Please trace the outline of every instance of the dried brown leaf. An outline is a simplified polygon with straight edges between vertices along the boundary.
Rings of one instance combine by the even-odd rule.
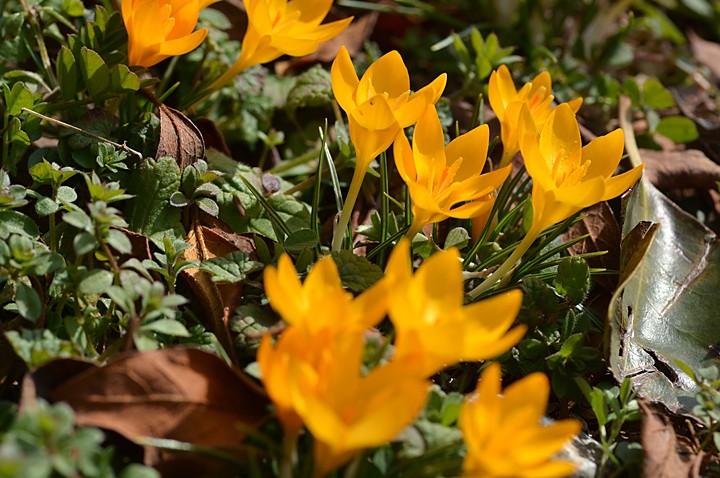
[[[641,155],[645,162],[644,175],[651,183],[659,189],[664,190],[692,188],[697,189],[716,189],[716,184],[720,179],[720,166],[710,159],[702,152],[698,150],[690,150],[678,152],[645,150],[640,150]]]
[[[679,443],[672,425],[666,416],[652,410],[643,399],[638,401],[643,414],[641,436],[644,456],[643,469],[643,476],[650,478],[699,478],[699,471],[702,460],[702,453],[698,454],[693,453],[689,448]]]
[[[696,61],[706,66],[712,73],[715,77],[715,82],[720,81],[720,44],[708,41],[701,38],[691,31],[688,34],[692,51]]]
[[[581,220],[573,225],[563,236],[564,243],[587,234],[589,237],[567,249],[571,255],[575,255],[601,251],[607,251],[607,254],[589,259],[588,262],[591,267],[602,268],[609,270],[619,270],[621,231],[614,215],[607,202],[603,201],[589,208],[585,212],[586,216]],[[597,282],[605,289],[610,292],[614,291],[617,285],[617,276],[599,276]]]
[[[26,383],[33,385],[39,397],[52,401],[65,401],[73,408],[78,426],[92,426],[113,430],[133,441],[148,437],[178,440],[201,446],[238,450],[248,428],[255,428],[267,418],[267,399],[263,391],[241,372],[228,366],[217,356],[199,349],[175,348],[146,352],[132,352],[123,354],[103,367],[72,359],[56,360],[40,367],[26,378]]]
[[[160,136],[156,158],[167,156],[174,158],[182,171],[191,164],[204,157],[205,147],[202,135],[196,125],[181,112],[159,103],[160,121]]]
[[[196,268],[183,270],[181,274],[187,281],[196,296],[201,301],[205,323],[216,335],[229,355],[234,358],[234,350],[228,324],[231,313],[237,306],[242,295],[243,287],[242,282],[232,283],[220,283],[213,282],[210,275]],[[183,260],[197,260],[202,261],[218,257],[224,257],[233,252],[239,251],[249,253],[251,257],[255,255],[255,246],[253,240],[220,227],[221,222],[214,220],[214,227],[207,227],[196,223],[187,236],[186,241],[192,246],[183,252]]]

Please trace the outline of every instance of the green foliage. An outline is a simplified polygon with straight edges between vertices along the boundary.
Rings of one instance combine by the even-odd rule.
[[[115,473],[113,465],[113,450],[102,446],[104,435],[99,429],[86,427],[75,428],[73,424],[74,416],[72,409],[64,403],[50,405],[43,401],[38,401],[35,405],[27,408],[24,413],[18,416],[0,436],[0,476],[7,477],[40,478],[60,476],[82,476],[88,478],[112,478],[118,476],[122,477],[155,478],[160,476],[157,471],[135,464],[128,466],[119,475]]]

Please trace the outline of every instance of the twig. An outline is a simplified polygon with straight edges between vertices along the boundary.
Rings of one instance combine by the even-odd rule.
[[[35,116],[58,125],[72,130],[76,132],[113,146],[136,156],[142,160],[143,158],[143,154],[131,148],[124,142],[120,144],[108,139],[102,137],[90,132],[88,132],[77,127],[59,120],[55,119],[34,111],[27,108],[22,108],[22,112]]]

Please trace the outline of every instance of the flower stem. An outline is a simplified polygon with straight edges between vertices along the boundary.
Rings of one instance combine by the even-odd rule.
[[[282,460],[280,464],[279,477],[282,478],[293,478],[293,470],[297,460],[297,442],[299,434],[299,431],[286,431],[283,440],[282,448],[283,452]]]
[[[348,193],[341,212],[340,217],[334,228],[332,244],[332,252],[338,252],[341,250],[344,236],[349,223],[354,206],[356,201],[366,172],[364,168],[356,167],[353,175]]]
[[[470,298],[475,299],[495,285],[507,276],[515,267],[525,253],[539,235],[539,231],[531,228],[515,250],[498,269],[488,276],[482,283],[468,293]]]

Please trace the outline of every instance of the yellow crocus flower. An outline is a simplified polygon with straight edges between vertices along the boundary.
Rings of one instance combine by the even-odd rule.
[[[347,462],[362,449],[381,445],[394,437],[415,419],[424,404],[429,385],[426,379],[408,368],[408,362],[392,361],[375,368],[366,374],[361,373],[365,331],[382,319],[386,312],[387,289],[383,280],[354,299],[342,289],[336,266],[331,257],[324,258],[316,263],[304,283],[300,282],[288,256],[282,256],[277,269],[270,267],[265,271],[265,289],[271,304],[289,325],[274,346],[269,335],[264,336],[257,356],[265,389],[275,405],[278,416],[288,436],[296,436],[304,424],[312,433],[315,439],[316,476],[323,476]]]
[[[463,467],[463,478],[508,478],[563,477],[574,473],[575,465],[571,462],[551,459],[582,429],[580,423],[574,419],[561,420],[547,426],[541,426],[541,420],[546,410],[550,387],[547,377],[540,373],[533,373],[510,385],[501,392],[501,375],[500,366],[494,362],[484,371],[477,387],[475,396],[466,401],[461,410],[459,426],[463,433],[467,449]]]
[[[488,93],[490,105],[497,116],[501,126],[501,138],[503,146],[503,155],[500,165],[507,165],[520,149],[518,141],[518,130],[520,111],[523,104],[527,105],[538,131],[541,129],[553,108],[554,95],[552,95],[551,78],[548,72],[541,72],[531,81],[527,83],[518,91],[515,86],[509,70],[506,65],[502,65],[492,73],[489,80]],[[582,97],[567,103],[576,113],[582,103]]]
[[[272,61],[283,55],[302,56],[315,52],[320,44],[338,35],[349,25],[353,18],[351,17],[326,24],[321,24],[332,6],[333,0],[242,0],[248,16],[248,27],[242,42],[241,53],[235,64],[211,85],[209,92],[217,90],[226,84],[240,72],[252,66]]]
[[[345,328],[352,323],[366,329],[376,325],[385,316],[387,304],[385,285],[381,280],[356,298],[343,288],[336,265],[332,257],[327,256],[316,262],[302,284],[289,256],[285,254],[279,259],[277,268],[267,267],[264,272],[264,283],[265,291],[271,305],[288,324],[306,329],[312,332],[326,327]]]
[[[410,368],[423,376],[431,376],[445,367],[461,361],[476,361],[491,358],[504,353],[519,341],[527,330],[523,324],[510,330],[522,303],[522,293],[518,290],[513,290],[464,307],[464,289],[460,256],[455,248],[436,253],[421,265],[413,276],[410,259],[409,241],[403,238],[394,249],[389,259],[386,271],[387,290],[392,291],[388,305],[388,314],[395,328],[395,360],[410,362]]]
[[[386,54],[371,65],[360,80],[358,78],[347,49],[342,47],[332,65],[331,75],[333,91],[336,99],[348,116],[350,138],[356,150],[357,162],[343,210],[339,221],[335,228],[332,247],[333,251],[339,251],[346,228],[366,171],[373,159],[391,145],[401,130],[415,123],[429,106],[436,103],[445,88],[446,74],[439,75],[433,82],[414,93],[410,94],[410,85],[409,74],[400,54],[396,50]]]
[[[483,175],[482,171],[486,161],[489,139],[489,129],[486,124],[456,138],[445,147],[443,130],[434,105],[430,105],[418,121],[415,129],[412,149],[403,131],[399,133],[394,143],[394,156],[397,169],[408,187],[412,201],[413,222],[407,234],[410,239],[425,225],[441,221],[449,217],[467,219],[488,213],[494,201],[493,192],[501,185],[511,171],[512,165]]]
[[[636,183],[642,172],[643,164],[619,175],[612,176],[621,159],[624,146],[624,137],[621,128],[595,139],[583,147],[578,124],[573,110],[568,104],[561,104],[550,113],[545,124],[539,134],[528,107],[523,105],[520,116],[520,147],[528,173],[533,179],[532,199],[533,217],[529,231],[510,257],[481,284],[470,293],[470,297],[476,297],[508,274],[544,229],[564,220],[585,208],[602,201],[617,197]]]
[[[207,34],[206,28],[193,32],[197,22],[200,10],[218,0],[122,0],[122,15],[128,35],[128,61],[131,66],[140,66],[148,68],[171,56],[181,55],[191,51],[201,44]]]

